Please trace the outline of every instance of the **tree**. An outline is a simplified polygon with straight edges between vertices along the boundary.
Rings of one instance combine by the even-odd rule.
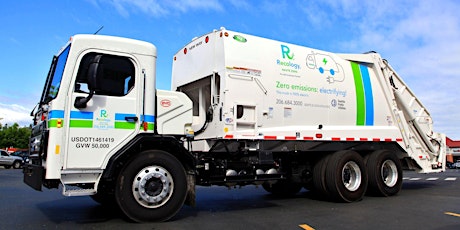
[[[16,123],[15,122],[12,126],[4,125],[4,126],[0,124],[0,148],[14,147],[17,148],[28,148],[30,135],[31,135],[31,130],[30,126],[28,127],[22,127],[22,128]]]

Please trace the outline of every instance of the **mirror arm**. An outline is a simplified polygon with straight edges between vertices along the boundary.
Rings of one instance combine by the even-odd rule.
[[[76,97],[74,104],[74,107],[79,109],[87,107],[87,103],[90,101],[94,94],[97,87],[97,83],[96,82],[100,59],[104,55],[100,54],[95,56],[90,65],[89,73],[88,75],[88,79],[89,95],[86,97]]]

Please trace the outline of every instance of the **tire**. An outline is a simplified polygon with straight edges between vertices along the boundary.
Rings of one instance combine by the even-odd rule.
[[[14,169],[17,169],[21,168],[21,164],[22,165],[20,161],[15,161],[12,166],[13,166]]]
[[[292,183],[285,181],[278,181],[278,182],[274,184],[264,183],[262,185],[263,188],[268,192],[276,196],[285,197],[292,196],[296,194],[302,189],[302,185],[300,184]]]
[[[362,199],[366,191],[368,183],[368,177],[366,168],[362,157],[356,152],[347,150],[343,150],[332,154],[327,164],[326,173],[326,180],[327,190],[333,199],[339,202],[354,202]]]
[[[180,162],[173,156],[167,152],[156,150],[150,150],[142,152],[138,155],[123,168],[118,178],[115,193],[115,198],[122,212],[131,220],[137,222],[166,221],[175,215],[181,208],[186,198],[187,190],[187,183],[185,170]]]
[[[386,150],[380,150],[372,153],[368,157],[366,162],[369,178],[369,194],[373,195],[382,196],[392,196],[398,194],[402,187],[402,169],[401,162],[393,152]]]
[[[331,154],[328,154],[320,159],[314,166],[313,169],[313,181],[315,192],[318,195],[322,197],[326,198],[330,196],[330,194],[327,188],[326,181],[326,170],[328,162],[330,158]]]

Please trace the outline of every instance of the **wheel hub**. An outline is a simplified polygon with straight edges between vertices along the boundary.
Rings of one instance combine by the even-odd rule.
[[[359,167],[355,162],[351,161],[346,163],[342,169],[342,181],[346,189],[353,192],[354,191],[358,190],[361,184],[361,171]]]
[[[398,173],[396,165],[394,162],[390,160],[387,160],[383,162],[381,169],[381,173],[382,179],[386,186],[391,187],[392,187],[397,184],[398,178]]]
[[[163,185],[160,179],[156,178],[151,178],[153,179],[149,179],[146,183],[145,188],[147,195],[152,196],[157,196],[161,193],[163,189]]]
[[[133,181],[132,188],[133,195],[137,202],[141,205],[147,208],[156,208],[165,204],[170,198],[172,194],[174,187],[173,179],[168,171],[164,168],[160,166],[150,166],[143,169],[135,176]]]

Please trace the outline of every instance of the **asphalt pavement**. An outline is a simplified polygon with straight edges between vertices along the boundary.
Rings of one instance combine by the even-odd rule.
[[[95,202],[89,197],[64,197],[59,189],[49,190],[45,188],[42,192],[35,191],[23,183],[21,170],[7,169],[0,168],[0,212],[2,216],[0,223],[0,229],[125,229],[129,228],[144,229],[284,229],[415,229],[460,229],[460,170],[450,169],[443,173],[433,174],[417,174],[413,172],[405,172],[402,192],[392,197],[366,197],[361,201],[353,203],[336,203],[319,199],[306,189],[291,198],[277,198],[267,193],[262,187],[248,186],[242,188],[230,189],[223,187],[197,187],[197,207],[184,206],[180,212],[170,221],[162,223],[132,223],[126,220],[118,210],[104,207]]]

